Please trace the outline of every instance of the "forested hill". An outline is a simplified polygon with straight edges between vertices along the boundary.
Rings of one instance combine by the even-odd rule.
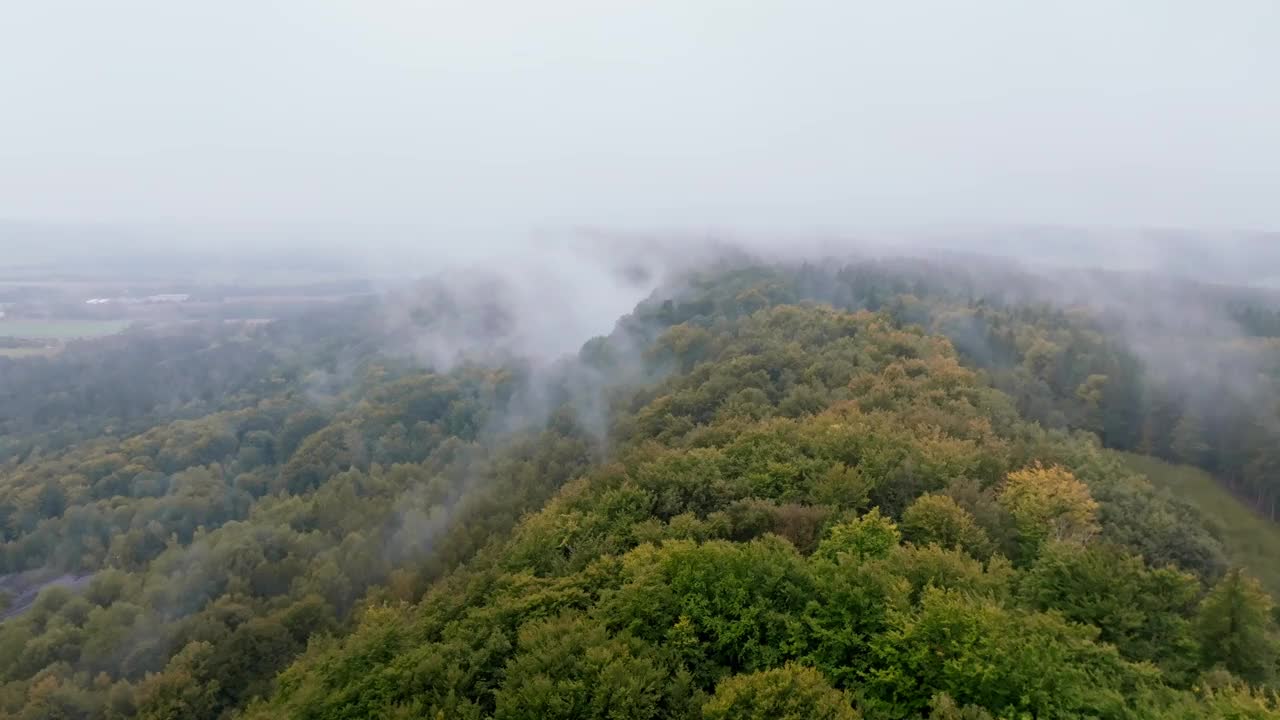
[[[1249,572],[1227,562],[1244,554],[1190,502],[1158,490],[1107,445],[1199,464],[1264,511],[1273,498],[1274,347],[1265,296],[1177,286],[1176,297],[1236,330],[1198,339],[1171,325],[1115,316],[1119,302],[1081,306],[1027,275],[894,261],[836,266],[752,266],[700,275],[645,302],[571,360],[543,369],[497,358],[430,372],[388,354],[386,330],[305,359],[306,318],[274,329],[275,355],[262,372],[294,368],[274,385],[243,384],[251,398],[200,417],[166,418],[137,435],[91,439],[10,462],[0,483],[1,572],[10,582],[44,572],[85,576],[84,588],[48,587],[28,609],[0,623],[0,714],[23,718],[1280,718],[1275,696],[1280,648],[1271,599]],[[1184,363],[1153,363],[1154,342],[1185,344]],[[416,314],[422,324],[400,330],[430,333],[435,313]],[[315,374],[332,380],[317,398]]]
[[[1083,429],[1097,434],[1107,447],[1140,452],[1206,469],[1258,511],[1276,520],[1280,494],[1280,295],[1274,291],[1201,284],[1187,280],[1099,271],[1028,272],[992,259],[957,257],[943,264],[908,260],[867,261],[842,265],[769,266],[744,270],[725,283],[722,275],[711,281],[697,300],[655,311],[659,317],[693,317],[711,304],[745,302],[748,309],[764,303],[820,302],[842,309],[884,311],[899,325],[916,325],[951,339],[966,366],[983,372],[985,380],[1010,396],[1023,417],[1049,428]]]

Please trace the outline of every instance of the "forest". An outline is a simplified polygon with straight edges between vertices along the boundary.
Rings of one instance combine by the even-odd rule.
[[[1280,546],[1227,531],[1195,498],[1171,491],[1159,468],[1204,471],[1243,512],[1273,525],[1280,500],[1280,292],[1094,269],[1039,272],[990,259],[859,258],[808,264],[736,257],[673,278],[571,357],[539,362],[505,341],[520,315],[480,297],[450,298],[436,290],[353,300],[251,326],[208,323],[73,342],[53,357],[0,358],[0,717],[36,719],[337,718],[836,718],[961,720],[1043,718],[1280,718],[1280,583],[1267,563]],[[449,360],[417,351],[463,331],[495,341]]]

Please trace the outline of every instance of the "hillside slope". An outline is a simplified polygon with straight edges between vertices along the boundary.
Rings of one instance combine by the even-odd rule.
[[[674,326],[650,350],[679,369],[669,380],[637,396],[614,422],[615,452],[487,551],[437,586],[417,605],[370,606],[351,636],[313,644],[306,656],[281,676],[275,696],[250,708],[249,718],[472,717],[476,718],[843,717],[1109,717],[1274,717],[1273,704],[1224,672],[1265,685],[1274,677],[1275,637],[1267,601],[1248,578],[1221,569],[1218,548],[1190,508],[1162,497],[1088,437],[1046,432],[1017,418],[1009,400],[962,367],[948,341],[894,325],[886,315],[783,306]],[[165,671],[174,683],[206,670],[199,647]],[[1254,608],[1248,628],[1220,633],[1223,606]]]
[[[114,404],[71,403],[63,410],[90,421],[9,461],[0,484],[0,575],[81,578],[75,587],[50,587],[0,625],[0,715],[22,718],[771,717],[1275,717],[1277,643],[1270,598],[1237,565],[1269,575],[1270,526],[1241,523],[1205,475],[1175,471],[1101,446],[1194,450],[1218,468],[1232,447],[1248,458],[1249,475],[1223,477],[1269,498],[1267,433],[1237,436],[1182,421],[1169,445],[1169,406],[1151,400],[1159,386],[1096,318],[1005,295],[985,300],[1009,275],[977,278],[926,264],[860,263],[828,268],[748,265],[697,276],[646,301],[571,359],[541,367],[504,351],[433,371],[394,351],[430,341],[434,322],[454,311],[414,312],[411,324],[351,323],[377,316],[374,306],[273,326],[262,367],[249,368],[233,403],[212,392],[208,402],[139,418],[151,428],[73,439],[116,421]],[[83,362],[127,365],[108,351]]]
[[[1195,506],[1205,518],[1219,539],[1230,562],[1246,569],[1258,578],[1273,596],[1280,595],[1280,526],[1261,516],[1225,489],[1204,471],[1190,466],[1173,464],[1148,456],[1122,452],[1121,457],[1129,468],[1147,477],[1153,485]]]

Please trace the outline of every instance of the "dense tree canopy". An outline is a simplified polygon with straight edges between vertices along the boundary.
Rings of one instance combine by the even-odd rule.
[[[1211,410],[1169,369],[1152,369],[1117,344],[1110,319],[1039,303],[1033,288],[1016,284],[987,302],[992,277],[947,275],[935,267],[863,262],[839,268],[743,268],[693,278],[679,291],[643,304],[571,360],[548,370],[503,360],[428,371],[398,359],[367,337],[326,340],[333,327],[302,318],[272,328],[257,365],[180,408],[150,399],[138,412],[74,401],[91,409],[57,444],[33,441],[62,415],[25,425],[0,484],[0,596],[13,614],[0,623],[0,714],[21,718],[597,718],[1276,718],[1277,628],[1270,598],[1243,569],[1228,567],[1220,539],[1195,509],[1134,475],[1106,445],[1201,463],[1264,508],[1271,494],[1268,425],[1235,405]],[[1257,328],[1240,357],[1229,343],[1213,351],[1267,372],[1269,316],[1230,307]]]

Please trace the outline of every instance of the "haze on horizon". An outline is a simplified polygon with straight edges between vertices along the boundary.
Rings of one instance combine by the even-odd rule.
[[[976,3],[706,2],[490,2],[239,0],[197,4],[140,0],[11,2],[0,25],[0,218],[9,222],[380,227],[506,237],[565,227],[809,232],[870,226],[1011,223],[1280,230],[1280,83],[1280,5],[1266,0],[1216,4],[1146,0],[1120,4],[1092,0],[1055,6],[990,0]]]

